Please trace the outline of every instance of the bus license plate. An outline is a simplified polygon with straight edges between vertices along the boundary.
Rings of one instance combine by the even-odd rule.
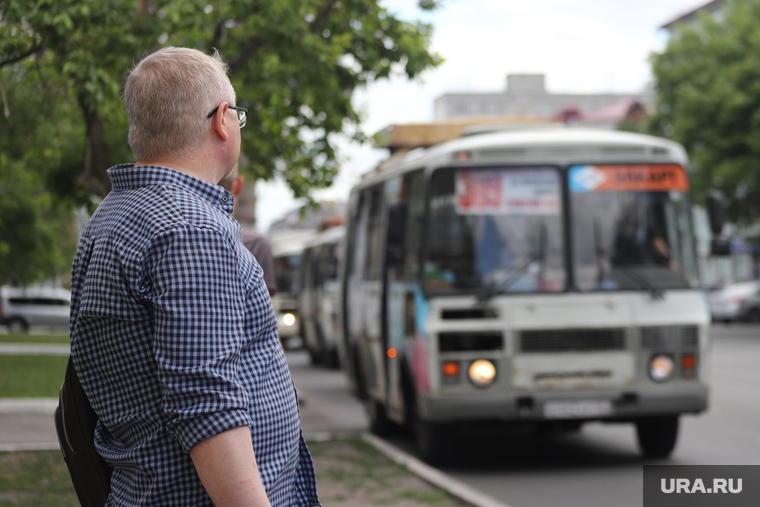
[[[543,407],[544,417],[552,419],[590,418],[611,415],[613,411],[612,403],[608,400],[579,400],[577,401],[551,401],[545,402]]]

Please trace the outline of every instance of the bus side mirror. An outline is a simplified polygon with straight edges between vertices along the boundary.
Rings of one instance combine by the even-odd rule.
[[[715,237],[719,237],[722,232],[724,224],[724,202],[722,194],[718,191],[714,190],[709,192],[706,201],[707,209],[711,230]]]

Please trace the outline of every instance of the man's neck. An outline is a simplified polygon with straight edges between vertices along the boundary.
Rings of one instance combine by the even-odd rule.
[[[218,171],[210,164],[200,164],[195,161],[190,162],[180,159],[173,159],[158,159],[147,161],[138,161],[134,164],[137,166],[149,165],[165,167],[179,171],[202,180],[216,185],[226,173],[220,174],[224,170]]]

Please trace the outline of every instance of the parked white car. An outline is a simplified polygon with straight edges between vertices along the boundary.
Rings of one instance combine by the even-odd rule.
[[[30,326],[68,327],[69,320],[71,293],[67,290],[58,288],[17,288],[3,285],[0,289],[0,324],[6,325],[11,332],[26,332]]]
[[[709,305],[713,321],[720,321],[727,322],[739,320],[760,321],[760,281],[750,281],[728,284],[720,289],[711,292],[708,296]]]

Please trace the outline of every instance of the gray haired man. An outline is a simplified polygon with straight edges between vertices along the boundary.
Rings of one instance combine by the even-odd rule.
[[[236,165],[240,149],[240,128],[245,125],[245,109],[234,107],[236,97],[222,60],[191,49],[165,48],[146,57],[131,71],[123,93],[130,127],[129,141],[137,163],[111,167],[112,192],[103,201],[82,234],[72,270],[71,356],[88,398],[99,417],[95,440],[98,451],[114,469],[108,506],[160,505],[173,506],[318,506],[313,463],[302,436],[296,394],[277,335],[276,323],[260,266],[241,243],[241,228],[231,216],[233,198],[216,183]]]

